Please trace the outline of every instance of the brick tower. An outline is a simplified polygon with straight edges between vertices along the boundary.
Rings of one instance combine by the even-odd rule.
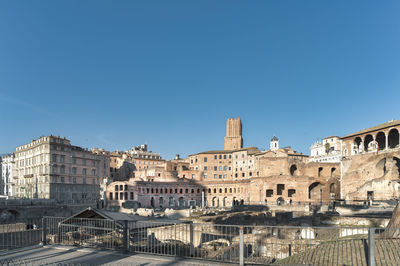
[[[226,135],[224,139],[224,149],[227,150],[232,150],[241,149],[243,146],[242,131],[242,125],[241,121],[239,117],[235,118],[231,118],[233,117],[227,119],[226,131]]]

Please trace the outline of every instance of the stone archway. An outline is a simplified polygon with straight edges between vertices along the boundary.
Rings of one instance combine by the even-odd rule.
[[[335,193],[336,189],[336,184],[335,183],[331,183],[330,186],[330,193]]]
[[[181,197],[178,199],[179,207],[181,207],[185,206],[185,199],[182,197]]]
[[[153,198],[152,196],[150,203],[151,207],[154,208],[155,206],[154,196]]]
[[[281,197],[280,196],[277,200],[277,205],[283,205],[284,203],[284,199]]]
[[[354,140],[352,147],[351,154],[358,154],[362,152],[362,139],[360,137],[356,137]]]
[[[322,192],[321,192],[323,188],[322,184],[319,182],[313,182],[309,187],[309,199],[317,201],[318,200],[322,201]]]
[[[175,202],[173,197],[169,197],[169,206],[172,207],[175,205]]]
[[[367,152],[369,151],[369,146],[370,142],[374,141],[374,140],[372,135],[368,134],[369,135],[365,136],[364,141],[364,151]]]
[[[390,130],[388,134],[388,145],[391,149],[395,148],[399,146],[399,131],[395,128],[394,128]]]
[[[384,132],[378,132],[375,138],[376,141],[379,148],[379,150],[384,150],[386,147],[386,136]]]
[[[290,174],[293,176],[297,174],[297,166],[293,164],[292,166],[291,164],[290,170]]]

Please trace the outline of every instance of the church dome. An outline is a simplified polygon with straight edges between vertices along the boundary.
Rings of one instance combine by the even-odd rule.
[[[278,141],[278,138],[276,136],[272,136],[274,137],[270,140],[273,141]]]

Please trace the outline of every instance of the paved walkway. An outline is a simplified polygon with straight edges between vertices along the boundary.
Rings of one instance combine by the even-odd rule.
[[[204,261],[163,256],[156,256],[141,254],[132,255],[128,254],[126,255],[119,252],[109,251],[102,251],[85,248],[77,248],[61,246],[50,246],[40,247],[35,247],[24,249],[3,255],[0,255],[0,265],[83,265],[144,265],[148,266],[153,265],[222,265],[226,266],[227,264]]]

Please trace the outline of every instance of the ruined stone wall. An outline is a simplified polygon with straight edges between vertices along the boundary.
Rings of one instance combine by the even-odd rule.
[[[378,154],[372,153],[357,155],[348,157],[342,161],[343,167],[343,176],[342,183],[343,197],[348,200],[367,200],[369,196],[372,200],[387,200],[393,198],[399,197],[400,188],[399,184],[400,180],[399,176],[400,160],[400,151],[394,151],[392,152],[386,152]]]
[[[258,160],[258,165],[260,173],[260,177],[252,179],[250,189],[251,201],[256,201],[277,203],[279,201],[287,202],[290,198],[293,202],[300,202],[305,203],[309,202],[314,203],[322,201],[327,203],[332,199],[340,197],[340,187],[339,183],[340,175],[340,164],[336,163],[321,163],[313,162],[307,163],[301,158],[289,156],[287,157],[263,157]]]

